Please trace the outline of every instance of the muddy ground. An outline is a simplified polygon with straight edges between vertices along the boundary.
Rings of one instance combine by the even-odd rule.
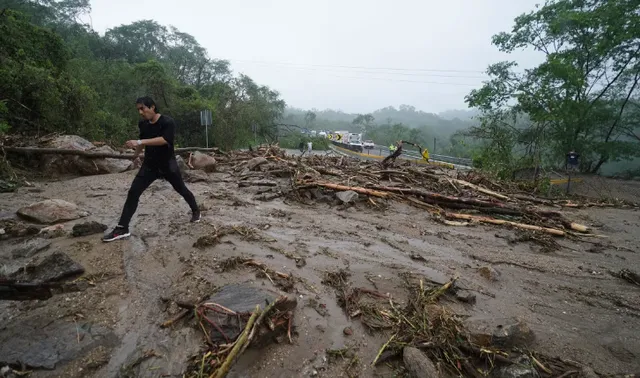
[[[322,283],[326,271],[349,270],[354,285],[389,293],[402,304],[407,292],[404,278],[409,273],[442,283],[459,274],[458,284],[478,298],[474,306],[450,299],[445,303],[461,314],[473,318],[521,317],[536,334],[534,350],[586,364],[603,373],[639,373],[640,367],[640,288],[608,273],[626,268],[640,269],[640,211],[602,208],[563,210],[571,218],[593,227],[608,238],[582,242],[557,239],[562,248],[550,250],[529,242],[518,242],[514,231],[494,226],[452,227],[431,221],[426,212],[403,204],[378,202],[378,208],[364,201],[347,208],[328,203],[304,204],[293,200],[253,201],[256,188],[240,188],[229,173],[209,173],[210,182],[188,184],[205,209],[202,223],[190,225],[188,206],[165,181],[155,182],[143,196],[131,226],[133,237],[104,245],[99,235],[54,238],[42,255],[59,249],[86,268],[87,290],[60,294],[46,301],[0,302],[0,340],[15,342],[50,333],[52,338],[70,339],[71,350],[56,362],[54,370],[34,369],[32,377],[181,377],[188,359],[204,344],[201,333],[187,320],[165,330],[158,326],[179,311],[168,299],[194,300],[230,283],[248,282],[256,286],[277,290],[268,278],[259,278],[246,267],[217,274],[215,264],[229,257],[247,256],[300,278],[291,294],[298,297],[293,345],[284,342],[244,353],[229,377],[344,377],[347,361],[327,362],[325,350],[352,346],[358,357],[359,377],[400,377],[403,371],[391,366],[371,367],[371,362],[389,334],[368,332],[358,319],[350,321],[337,304],[334,290]],[[68,231],[73,224],[91,220],[114,226],[135,172],[36,183],[34,187],[0,195],[0,216],[12,218],[19,207],[44,199],[57,198],[73,202],[91,214],[86,218],[64,224]],[[200,249],[192,247],[196,240],[223,225],[241,225],[258,229],[262,241],[243,240],[242,235],[228,235],[216,246]],[[12,264],[11,252],[23,239],[0,241],[2,264]],[[498,272],[497,281],[490,281],[477,270],[489,265]],[[147,350],[154,350],[159,357],[150,358],[131,368],[126,369]],[[34,360],[43,351],[33,345]],[[411,254],[424,256],[425,261],[412,260]],[[345,335],[344,327],[352,327],[353,335]],[[297,262],[291,257],[303,257],[306,264]]]

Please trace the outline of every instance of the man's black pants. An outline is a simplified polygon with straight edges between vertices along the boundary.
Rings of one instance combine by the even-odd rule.
[[[162,168],[151,167],[143,164],[135,178],[128,192],[127,198],[118,225],[127,228],[131,219],[136,211],[141,194],[157,179],[162,178],[166,179],[172,186],[186,201],[189,205],[192,211],[198,211],[198,207],[194,196],[191,191],[187,188],[182,178],[179,168],[175,159],[172,159],[166,167]]]

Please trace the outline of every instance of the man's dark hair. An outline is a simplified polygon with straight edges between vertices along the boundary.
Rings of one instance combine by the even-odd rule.
[[[145,97],[141,97],[136,100],[136,104],[141,104],[149,108],[151,108],[153,105],[155,108],[155,113],[158,113],[159,111],[158,107],[155,102],[152,98],[148,96],[143,96]]]

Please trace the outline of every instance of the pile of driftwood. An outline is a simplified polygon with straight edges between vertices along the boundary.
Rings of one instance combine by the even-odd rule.
[[[576,207],[575,203],[564,200],[543,199],[521,191],[514,184],[498,183],[475,171],[464,172],[426,165],[419,166],[408,161],[396,161],[390,166],[384,167],[378,162],[364,161],[344,156],[326,155],[315,155],[303,157],[286,156],[283,151],[275,146],[270,146],[250,151],[229,153],[217,161],[230,166],[229,171],[236,175],[240,187],[259,187],[257,199],[268,200],[286,195],[293,195],[299,199],[311,199],[319,188],[323,192],[351,191],[367,197],[370,204],[376,206],[379,201],[400,201],[427,211],[437,220],[450,226],[465,226],[475,223],[491,224],[511,227],[558,236],[590,235],[588,227],[568,219],[556,209],[566,206]],[[284,185],[279,178],[288,178]]]

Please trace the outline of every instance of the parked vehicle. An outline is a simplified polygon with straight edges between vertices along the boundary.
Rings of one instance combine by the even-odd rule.
[[[371,140],[365,140],[363,144],[364,149],[373,149],[375,146],[374,142]]]

